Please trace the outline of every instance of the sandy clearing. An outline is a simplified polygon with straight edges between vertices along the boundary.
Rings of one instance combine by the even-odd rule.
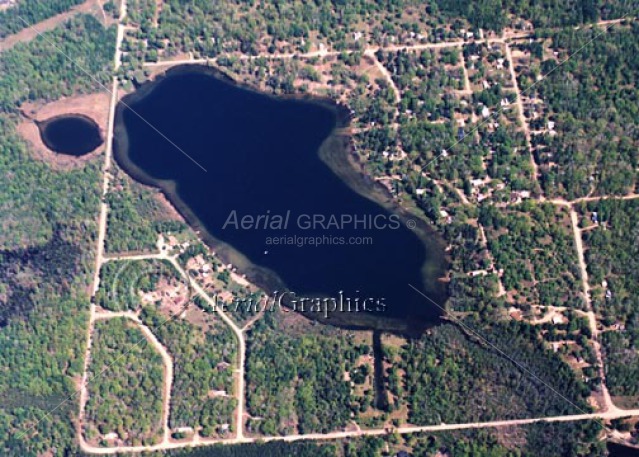
[[[104,143],[92,151],[84,155],[77,157],[53,152],[42,141],[38,127],[34,121],[43,121],[52,117],[67,114],[78,114],[89,117],[99,126],[101,138],[105,138],[109,112],[109,95],[104,92],[61,99],[47,104],[37,103],[25,103],[20,107],[24,118],[17,126],[17,132],[31,146],[30,151],[35,159],[47,163],[55,170],[67,170],[83,166],[100,154],[104,147]]]

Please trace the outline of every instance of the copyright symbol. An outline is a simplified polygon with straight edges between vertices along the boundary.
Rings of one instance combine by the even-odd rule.
[[[410,229],[415,229],[416,225],[416,222],[412,219],[410,219],[406,221],[406,226]]]

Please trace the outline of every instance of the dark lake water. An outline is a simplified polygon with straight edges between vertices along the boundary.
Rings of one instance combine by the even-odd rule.
[[[55,152],[65,154],[76,156],[80,156],[88,153],[92,151],[103,143],[99,127],[94,121],[87,117],[79,115],[62,115],[38,123],[38,127],[43,141],[47,147]]]
[[[610,457],[639,457],[639,449],[621,445],[619,444],[609,442],[607,445]]]
[[[320,101],[275,98],[239,86],[202,67],[180,67],[129,95],[116,113],[114,154],[121,167],[140,181],[160,187],[187,220],[223,258],[269,292],[287,290],[302,298],[331,297],[335,300],[304,302],[305,311],[312,317],[341,326],[383,329],[409,333],[418,332],[437,321],[441,312],[407,285],[413,284],[442,306],[446,298],[444,285],[438,281],[446,269],[442,242],[427,224],[413,217],[415,228],[407,228],[408,215],[348,161],[347,138],[338,133],[346,118],[336,106]],[[351,311],[331,312],[334,305],[346,311],[349,298]],[[322,245],[309,245],[311,239],[322,241]],[[355,299],[359,299],[359,312],[355,310]]]

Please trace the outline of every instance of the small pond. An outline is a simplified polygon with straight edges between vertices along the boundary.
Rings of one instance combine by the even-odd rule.
[[[98,125],[91,118],[81,115],[74,114],[58,116],[37,123],[42,140],[48,148],[57,153],[75,156],[82,156],[94,150],[104,142]]]

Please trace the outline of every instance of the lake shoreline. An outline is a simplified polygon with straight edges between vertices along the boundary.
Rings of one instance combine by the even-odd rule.
[[[352,136],[343,132],[349,125],[351,110],[328,99],[307,95],[278,96],[262,92],[244,83],[236,81],[222,71],[205,66],[176,66],[142,84],[136,91],[126,95],[117,106],[114,127],[114,160],[124,171],[143,184],[158,188],[185,221],[224,262],[233,264],[251,281],[268,292],[285,289],[284,283],[275,272],[255,265],[235,248],[212,235],[203,222],[183,200],[177,191],[175,180],[165,180],[152,177],[134,163],[128,156],[128,138],[122,115],[128,107],[145,98],[166,79],[181,74],[203,73],[237,87],[278,102],[289,101],[312,103],[331,110],[335,115],[336,123],[330,134],[326,137],[318,152],[320,160],[352,190],[364,197],[405,220],[414,215],[400,205],[386,189],[365,172],[364,165],[354,151]],[[346,317],[346,321],[353,321],[349,317],[333,314],[329,319],[318,316],[307,316],[317,321],[351,329],[377,329],[402,334],[418,335],[431,325],[412,328],[400,319],[384,318],[385,324],[379,328],[374,324],[381,316],[361,316],[357,325],[351,325],[339,318]],[[426,249],[444,249],[443,241],[433,227],[419,218],[417,231]],[[437,268],[447,271],[447,259],[443,256]]]

